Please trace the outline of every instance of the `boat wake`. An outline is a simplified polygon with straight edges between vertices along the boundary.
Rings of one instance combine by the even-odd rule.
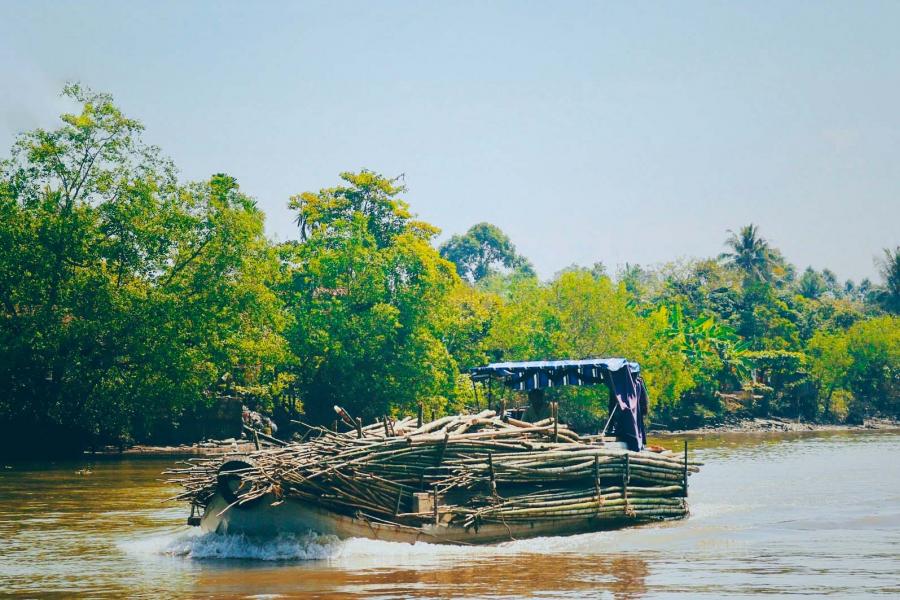
[[[240,559],[270,561],[327,560],[342,557],[346,543],[334,536],[322,535],[312,531],[302,534],[281,534],[276,537],[256,538],[238,534],[222,535],[192,531],[166,532],[123,541],[119,545],[126,553],[141,557],[171,557],[197,560],[218,559]]]
[[[312,531],[301,534],[281,534],[275,537],[257,538],[240,534],[201,533],[193,530],[161,534],[130,540],[119,545],[129,554],[148,556],[164,556],[197,560],[236,559],[267,561],[307,561],[322,560],[333,561],[352,560],[354,564],[367,563],[376,564],[402,562],[426,563],[432,560],[458,556],[489,555],[494,556],[527,553],[555,553],[572,551],[596,544],[599,534],[588,534],[557,538],[535,538],[487,546],[461,546],[430,544],[421,542],[413,544],[357,538],[343,540],[331,535],[323,535]]]

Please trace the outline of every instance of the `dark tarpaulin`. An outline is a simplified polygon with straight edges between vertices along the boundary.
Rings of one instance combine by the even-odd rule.
[[[639,376],[635,377],[629,369],[621,369],[617,371],[607,371],[606,376],[606,382],[609,389],[609,409],[611,413],[614,430],[616,437],[627,444],[629,450],[640,451],[646,443],[646,434],[644,429],[643,416],[647,409],[648,398],[643,380]]]

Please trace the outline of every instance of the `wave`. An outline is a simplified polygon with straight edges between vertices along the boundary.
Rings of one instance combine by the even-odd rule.
[[[121,542],[120,546],[129,554],[144,556],[165,556],[197,560],[224,559],[244,559],[264,561],[351,560],[356,564],[382,564],[386,562],[408,562],[425,563],[450,557],[505,556],[516,554],[552,554],[583,551],[598,544],[598,537],[607,534],[595,533],[564,537],[538,538],[509,542],[488,546],[461,546],[432,544],[421,542],[415,544],[356,538],[342,540],[332,535],[324,535],[311,531],[301,534],[284,533],[275,537],[259,538],[237,534],[201,533],[195,530],[174,532],[170,531]]]

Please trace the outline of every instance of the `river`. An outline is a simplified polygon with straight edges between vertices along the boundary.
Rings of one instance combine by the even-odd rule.
[[[836,597],[900,596],[900,432],[836,432],[801,434],[732,434],[691,438],[692,458],[706,462],[700,473],[690,479],[691,516],[688,520],[612,532],[527,540],[481,548],[399,544],[361,540],[343,541],[312,535],[254,542],[238,537],[204,536],[185,526],[186,507],[160,502],[176,490],[160,481],[160,472],[174,461],[155,459],[114,459],[36,464],[0,464],[0,595],[31,597],[152,598],[449,598],[704,598],[801,595]],[[665,439],[662,444],[680,448],[680,441]]]

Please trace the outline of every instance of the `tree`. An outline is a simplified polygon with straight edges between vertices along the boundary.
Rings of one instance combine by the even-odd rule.
[[[720,254],[720,260],[724,260],[728,265],[744,273],[745,277],[753,281],[769,281],[772,277],[772,270],[773,261],[771,252],[767,241],[759,235],[758,227],[752,224],[740,228],[739,234],[729,231],[730,235],[725,243],[732,251]]]
[[[482,280],[501,267],[533,275],[533,268],[527,259],[517,254],[515,247],[506,234],[494,225],[482,222],[472,226],[464,235],[454,235],[440,247],[440,253],[443,258],[455,264],[459,275],[470,282],[476,282]]]
[[[602,356],[621,356],[640,362],[645,368],[645,375],[653,406],[664,407],[677,403],[682,393],[693,385],[685,357],[661,331],[664,325],[654,318],[644,318],[634,310],[630,295],[623,284],[616,285],[607,277],[596,278],[588,271],[572,271],[563,273],[552,282],[543,285],[534,278],[518,280],[491,323],[491,330],[485,345],[497,360],[535,360],[553,358],[582,358]],[[562,406],[568,417],[583,427],[596,427],[606,412],[606,390],[602,385],[582,388],[562,388],[557,392],[567,398]]]
[[[876,303],[885,311],[894,314],[900,314],[900,245],[893,250],[884,248],[884,257],[878,261],[879,271],[883,281],[882,285],[873,291],[873,296]]]
[[[170,440],[183,412],[215,401],[217,384],[227,372],[241,385],[266,386],[275,379],[274,368],[283,357],[279,332],[282,322],[274,296],[266,288],[268,274],[275,267],[263,231],[263,215],[228,176],[217,175],[207,182],[183,186],[177,182],[173,165],[140,139],[142,125],[124,115],[109,96],[69,84],[63,94],[80,104],[80,113],[62,115],[63,126],[53,130],[37,130],[20,135],[0,171],[0,423],[7,443],[24,433],[26,442],[49,434],[59,441],[57,448],[126,439]]]
[[[830,332],[822,331],[814,336],[809,345],[812,373],[820,391],[826,413],[832,411],[831,399],[834,393],[841,390],[845,391],[844,397],[850,399],[850,405],[844,408],[850,420],[859,421],[868,415],[896,416],[900,410],[900,318],[892,316],[883,316],[860,321],[845,331]]]
[[[824,278],[811,267],[807,267],[800,279],[798,283],[798,287],[800,294],[806,298],[813,299],[817,299],[826,291],[826,282]]]
[[[444,341],[448,321],[454,321],[451,294],[460,283],[451,263],[442,259],[430,243],[439,230],[413,218],[400,195],[406,190],[395,181],[368,171],[341,174],[342,185],[296,196],[292,201],[301,230],[301,241],[286,244],[282,250],[287,267],[287,281],[280,291],[295,320],[288,335],[295,358],[296,391],[302,396],[307,418],[316,423],[330,423],[334,418],[333,405],[337,404],[368,421],[394,411],[413,411],[420,400],[432,411],[446,408],[456,388],[457,366]]]

